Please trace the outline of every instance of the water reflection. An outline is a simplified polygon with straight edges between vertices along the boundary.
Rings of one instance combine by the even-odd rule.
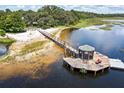
[[[115,25],[113,26],[111,31],[98,30],[93,31],[89,29],[83,29],[83,28],[72,32],[71,35],[70,39],[71,38],[72,45],[73,43],[75,47],[79,47],[75,44],[79,43],[79,45],[88,44],[95,47],[97,51],[98,51],[109,56],[110,57],[114,58],[118,58],[124,61],[124,53],[119,51],[122,48],[124,48],[124,42],[123,44],[124,38],[124,27],[123,27],[119,25]]]
[[[99,77],[106,76],[108,73],[109,75],[109,70],[107,69],[104,70],[104,72],[100,71],[99,70],[95,76],[94,73],[91,71],[92,72],[88,71],[88,73],[82,73],[78,70],[74,69],[76,70],[73,71],[69,69],[71,68],[63,64],[63,66],[69,74],[75,75],[79,77],[81,79],[89,79],[87,78],[94,79],[98,79]]]

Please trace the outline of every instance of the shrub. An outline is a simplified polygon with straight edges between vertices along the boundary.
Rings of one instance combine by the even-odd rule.
[[[5,31],[2,29],[0,29],[0,36],[5,36]]]

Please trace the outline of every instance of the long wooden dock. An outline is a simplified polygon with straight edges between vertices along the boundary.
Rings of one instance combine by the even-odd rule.
[[[58,38],[59,37],[54,37],[56,36],[51,33],[46,32],[41,30],[39,30],[40,33],[49,39],[54,42],[61,47],[67,50],[68,52],[69,50],[72,54],[73,55],[76,57],[77,57],[79,53],[78,50],[77,50],[71,46],[65,41]]]
[[[111,59],[106,56],[101,54],[102,53],[96,52],[94,54],[94,58],[91,60],[87,60],[87,62],[86,62],[80,58],[79,57],[79,52],[78,50],[74,48],[66,42],[67,41],[62,40],[54,35],[55,34],[50,33],[40,30],[38,31],[47,38],[55,43],[66,50],[67,51],[71,52],[71,53],[74,58],[70,57],[66,57],[62,59],[66,62],[65,63],[71,66],[71,69],[75,69],[73,68],[80,69],[82,72],[82,69],[86,71],[94,71],[96,75],[96,72],[102,70],[102,72],[105,68],[109,68],[110,66],[110,68],[123,69],[124,71],[124,63],[119,60],[120,61],[112,59]],[[99,64],[97,64],[95,63],[97,59],[101,59],[103,61]]]
[[[82,62],[84,61],[80,58],[79,57],[79,51],[74,48],[67,43],[67,42],[60,39],[56,37],[51,33],[46,32],[41,30],[38,31],[47,38],[54,42],[61,47],[65,49],[66,49],[66,50],[71,52],[72,55],[73,53],[74,58],[72,57],[68,57],[70,58],[66,57],[62,59],[73,68],[76,68],[82,70],[83,69],[87,71],[94,71],[95,73],[100,70],[102,70],[108,67],[109,67],[108,60],[109,59],[104,56],[98,54],[100,53],[95,53],[95,57],[94,58],[96,59],[92,60],[91,59],[88,63]],[[100,64],[101,65],[95,64],[95,60],[99,58],[100,58],[104,61]]]

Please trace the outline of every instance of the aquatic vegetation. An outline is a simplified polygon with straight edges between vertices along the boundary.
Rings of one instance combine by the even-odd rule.
[[[124,17],[106,17],[104,18],[103,19],[115,20],[124,20]]]
[[[94,31],[98,29],[93,28],[95,29],[91,28],[90,30]]]
[[[80,28],[89,26],[98,25],[109,24],[109,22],[102,21],[102,19],[100,18],[90,18],[88,19],[80,20],[80,22],[73,26],[76,27]]]
[[[122,24],[124,24],[124,22],[119,22]]]
[[[112,29],[112,25],[106,25],[105,27],[101,27],[100,29],[104,30],[108,30],[107,31]]]

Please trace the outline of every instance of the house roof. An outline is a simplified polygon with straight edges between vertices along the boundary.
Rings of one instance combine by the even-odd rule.
[[[80,46],[79,49],[83,51],[95,51],[95,48],[91,46],[87,45],[82,45],[84,46]]]

